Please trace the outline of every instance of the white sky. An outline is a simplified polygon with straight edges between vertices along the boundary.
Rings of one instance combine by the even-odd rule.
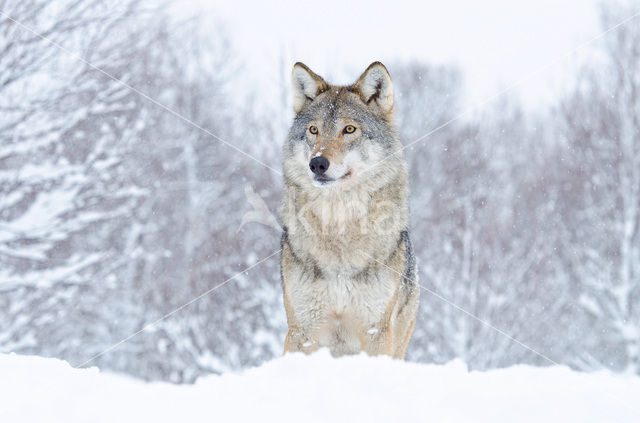
[[[350,83],[374,60],[390,63],[395,61],[417,59],[428,63],[457,65],[464,71],[466,91],[471,106],[529,75],[522,85],[508,94],[521,99],[529,107],[549,104],[575,71],[579,57],[575,55],[562,61],[556,61],[600,32],[597,0],[519,0],[491,0],[485,1],[459,0],[415,2],[396,0],[392,2],[364,1],[343,2],[335,0],[246,2],[213,0],[191,0],[207,15],[223,23],[244,66],[242,80],[255,87],[276,80],[284,62],[288,71],[295,61],[303,61],[315,71],[335,83]],[[552,63],[556,63],[531,77],[532,73]]]

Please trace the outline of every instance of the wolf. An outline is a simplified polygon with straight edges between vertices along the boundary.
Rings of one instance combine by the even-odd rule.
[[[353,85],[332,86],[301,62],[294,64],[292,75],[294,120],[284,145],[283,169],[285,192],[281,213],[283,225],[281,268],[284,298],[288,327],[284,348],[285,352],[301,351],[308,354],[322,347],[328,348],[333,356],[365,352],[371,355],[383,354],[403,359],[414,328],[419,302],[415,261],[409,236],[408,190],[407,171],[393,117],[394,105],[392,81],[386,67],[380,62],[373,62]]]

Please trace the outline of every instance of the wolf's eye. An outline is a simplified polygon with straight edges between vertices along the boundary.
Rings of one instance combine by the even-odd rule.
[[[312,134],[316,135],[318,132],[318,128],[314,126],[310,126],[309,128],[309,132]]]
[[[354,133],[356,129],[355,126],[351,125],[347,125],[344,129],[344,133],[349,134]]]

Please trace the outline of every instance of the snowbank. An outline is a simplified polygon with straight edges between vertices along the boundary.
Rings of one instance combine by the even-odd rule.
[[[456,362],[443,366],[425,365],[361,356],[332,359],[325,350],[310,357],[293,354],[239,374],[205,377],[194,385],[147,384],[127,377],[102,373],[95,369],[74,369],[63,361],[30,356],[0,355],[0,421],[5,422],[191,422],[250,422],[259,421],[300,422],[521,422],[536,421],[625,422],[640,421],[640,378],[616,375],[603,372],[587,374],[574,372],[566,368],[538,368],[523,366],[485,372],[468,372],[463,364]]]

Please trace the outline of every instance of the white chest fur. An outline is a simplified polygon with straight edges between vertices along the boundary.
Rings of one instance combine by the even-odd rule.
[[[394,296],[393,274],[387,269],[382,269],[378,274],[367,279],[355,279],[339,275],[333,278],[322,278],[316,279],[305,274],[299,269],[297,275],[292,275],[288,289],[288,295],[296,315],[296,319],[306,333],[315,333],[314,337],[320,345],[336,349],[335,343],[342,343],[345,350],[359,351],[361,338],[370,334],[375,334],[381,329],[380,325]]]
[[[304,260],[310,259],[320,268],[325,275],[332,275],[331,280],[340,279],[338,275],[349,276],[360,272],[371,264],[371,255],[385,260],[397,244],[399,233],[407,226],[406,208],[401,205],[401,198],[384,197],[387,199],[372,197],[366,192],[353,191],[347,194],[313,198],[307,198],[295,207],[285,209],[292,211],[284,214],[284,220],[289,233],[289,240],[296,255]]]

